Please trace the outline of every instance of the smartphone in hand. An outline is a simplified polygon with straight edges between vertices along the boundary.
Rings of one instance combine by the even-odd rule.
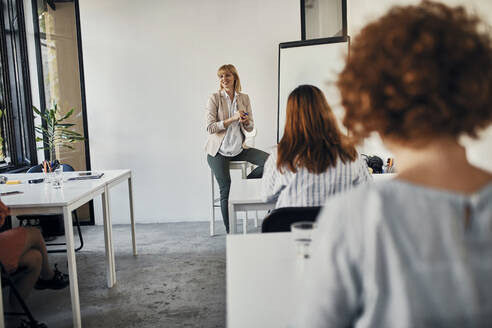
[[[248,118],[248,113],[246,112],[240,112],[240,115],[241,121],[246,121]]]

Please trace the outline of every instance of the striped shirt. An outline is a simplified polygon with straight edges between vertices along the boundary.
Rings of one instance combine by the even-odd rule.
[[[322,206],[328,196],[351,189],[355,186],[372,180],[365,161],[359,157],[353,162],[344,163],[338,159],[336,166],[327,168],[325,172],[319,174],[311,173],[305,168],[298,168],[296,174],[285,168],[281,174],[277,169],[276,165],[277,161],[277,152],[276,148],[265,163],[262,181],[262,199],[266,202],[276,201],[276,208],[287,207],[305,207]]]

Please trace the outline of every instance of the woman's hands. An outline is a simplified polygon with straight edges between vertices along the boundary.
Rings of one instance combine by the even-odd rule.
[[[247,123],[248,121],[248,113],[243,111],[238,112],[240,113],[240,122],[243,123]]]
[[[7,206],[1,201],[0,202],[0,227],[3,226],[5,219],[6,216],[10,215],[10,208]]]
[[[224,121],[224,127],[226,128],[233,123],[237,121],[239,121],[242,123],[243,123],[247,122],[248,118],[248,114],[246,112],[242,111],[236,111],[231,117],[225,120]]]
[[[236,111],[232,117],[234,120],[234,121],[238,121],[242,118],[241,117],[240,111]]]

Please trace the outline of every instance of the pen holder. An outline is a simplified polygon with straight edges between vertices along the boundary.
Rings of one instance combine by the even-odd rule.
[[[50,184],[52,180],[52,178],[53,172],[43,172],[44,182],[48,184]]]

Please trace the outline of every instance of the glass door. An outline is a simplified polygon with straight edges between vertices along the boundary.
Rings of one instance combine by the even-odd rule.
[[[69,164],[76,170],[90,170],[90,164],[85,106],[85,97],[81,57],[80,28],[78,12],[78,1],[72,0],[32,0],[33,6],[35,25],[40,31],[36,34],[37,38],[38,74],[40,81],[39,86],[42,110],[57,105],[62,116],[73,108],[74,112],[66,122],[76,124],[72,129],[85,137],[84,141],[77,142],[72,145],[74,149],[62,148],[55,149],[56,157],[61,163]],[[92,211],[88,205],[78,210],[79,218],[93,223]],[[49,158],[49,153],[45,153],[45,158]]]

